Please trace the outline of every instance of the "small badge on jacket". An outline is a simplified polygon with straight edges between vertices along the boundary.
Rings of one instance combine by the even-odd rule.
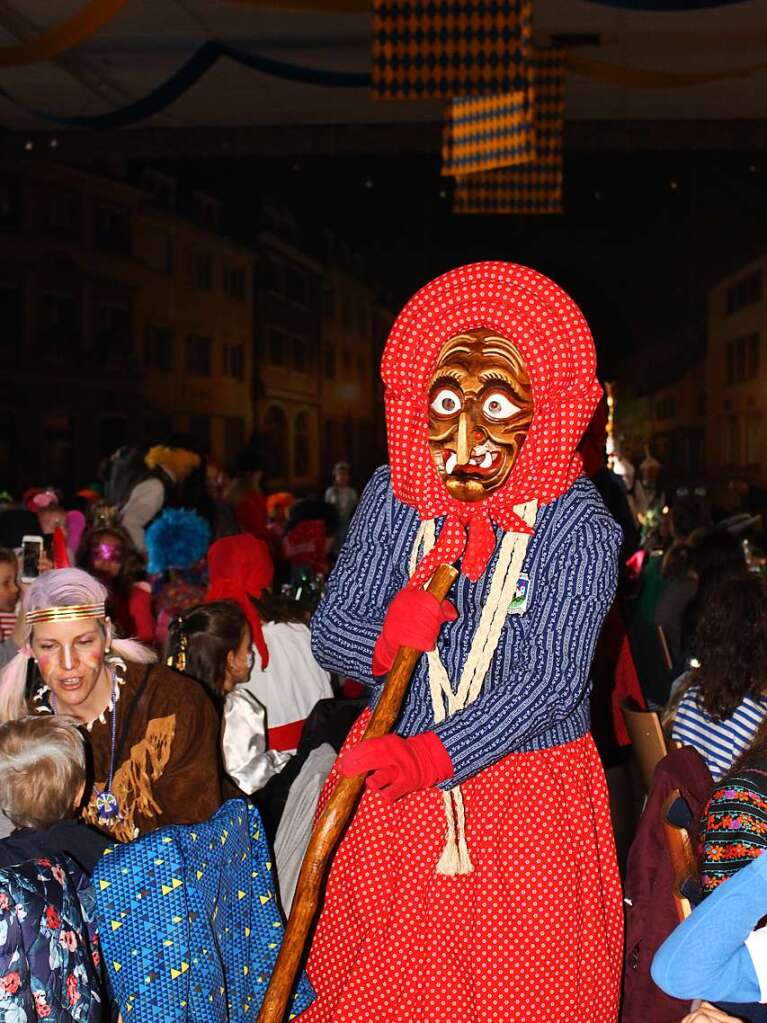
[[[527,610],[529,593],[529,576],[524,574],[520,574],[516,587],[513,599],[511,601],[508,608],[508,614],[521,615]]]

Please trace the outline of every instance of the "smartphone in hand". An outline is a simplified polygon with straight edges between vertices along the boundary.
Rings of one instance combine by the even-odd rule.
[[[38,577],[39,573],[38,565],[43,548],[43,536],[26,535],[22,538],[21,575],[21,581],[24,583],[31,583]]]

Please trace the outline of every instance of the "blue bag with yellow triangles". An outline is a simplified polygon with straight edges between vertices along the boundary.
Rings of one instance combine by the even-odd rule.
[[[267,844],[258,811],[240,798],[226,802],[210,820],[198,825],[171,825],[106,851],[93,874],[102,951],[114,999],[126,1023],[132,1018],[141,1023],[233,1023],[256,1018],[281,944],[283,925],[276,899]],[[314,995],[305,974],[301,975],[290,1018],[308,1006]]]

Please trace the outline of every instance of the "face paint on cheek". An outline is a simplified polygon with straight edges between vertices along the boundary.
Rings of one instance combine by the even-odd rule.
[[[47,681],[55,667],[55,660],[50,654],[40,654],[36,659],[38,668],[43,679]]]
[[[123,556],[123,552],[122,545],[118,543],[101,542],[92,545],[91,552],[91,556],[94,562],[99,561],[110,563],[121,564]]]
[[[93,651],[85,654],[81,659],[83,666],[92,671],[98,669],[100,670],[102,663],[102,656],[100,652]]]

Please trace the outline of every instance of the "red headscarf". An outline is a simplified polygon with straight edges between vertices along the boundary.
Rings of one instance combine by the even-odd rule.
[[[581,473],[582,464],[576,448],[602,393],[596,378],[596,357],[592,336],[580,309],[562,289],[537,271],[511,263],[489,262],[466,265],[439,277],[416,293],[397,318],[387,341],[382,362],[392,483],[396,497],[417,509],[422,520],[447,516],[434,550],[420,564],[409,585],[422,586],[439,563],[453,563],[462,557],[461,571],[473,581],[481,577],[495,548],[494,523],[506,531],[532,532],[512,508],[532,498],[545,505],[565,493]],[[450,337],[472,329],[490,329],[512,341],[523,356],[532,385],[533,418],[525,443],[506,483],[486,499],[471,504],[451,497],[433,465],[428,443],[428,386],[441,348]]]
[[[233,600],[240,606],[250,625],[253,642],[260,656],[263,669],[268,665],[269,655],[263,634],[262,622],[250,597],[257,597],[272,584],[274,569],[267,543],[248,534],[241,534],[219,539],[209,549],[207,559],[209,574],[209,587],[205,597],[205,603],[220,600]]]

